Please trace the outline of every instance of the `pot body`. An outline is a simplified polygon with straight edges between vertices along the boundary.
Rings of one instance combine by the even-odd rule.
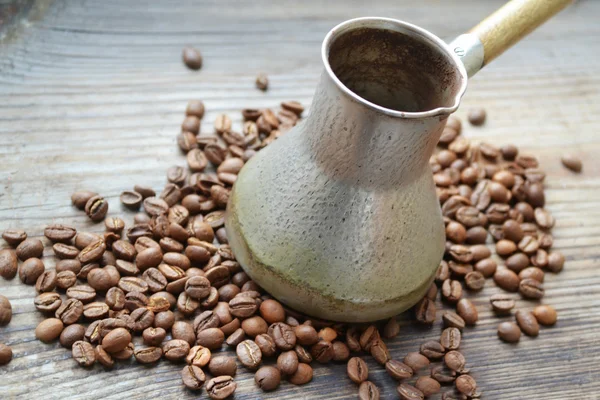
[[[314,97],[309,116],[301,123],[250,159],[240,173],[230,196],[225,223],[229,242],[239,262],[253,280],[286,305],[315,317],[346,322],[360,322],[378,320],[398,314],[415,304],[425,293],[432,281],[444,251],[444,225],[428,161],[443,129],[447,115],[408,119],[391,116],[369,107],[344,93],[328,73],[323,73]]]

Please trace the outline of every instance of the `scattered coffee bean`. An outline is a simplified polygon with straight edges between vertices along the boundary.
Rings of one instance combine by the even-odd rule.
[[[360,384],[358,394],[359,400],[380,400],[380,392],[376,385],[369,381],[365,381]]]
[[[15,251],[10,249],[2,249],[0,252],[0,275],[5,279],[9,280],[14,278],[18,270],[18,260],[17,255]]]
[[[519,341],[521,335],[521,331],[518,325],[513,322],[503,322],[498,325],[498,336],[503,340],[507,342],[514,343]]]
[[[235,361],[235,358],[226,356],[218,356],[211,359],[208,365],[208,369],[213,376],[220,376],[222,375],[235,376],[237,371],[237,365]]]
[[[281,379],[281,374],[279,369],[271,366],[264,366],[256,371],[254,379],[257,386],[264,391],[269,391],[274,390],[279,386]]]
[[[537,320],[533,313],[529,311],[519,310],[515,313],[517,323],[521,329],[526,335],[536,337],[539,333],[539,325]]]
[[[12,317],[12,306],[9,300],[5,296],[1,295],[0,296],[0,326],[4,326],[6,325],[11,321]]]
[[[431,360],[437,360],[441,359],[444,355],[446,350],[443,345],[436,341],[431,340],[426,342],[421,345],[420,350],[421,354]],[[446,328],[449,329],[451,328]]]
[[[462,372],[464,369],[466,361],[463,355],[459,351],[452,350],[447,353],[444,357],[444,362],[448,368],[455,371]]]
[[[397,387],[397,392],[402,400],[424,400],[424,394],[420,390],[413,386],[405,383],[403,383]]]
[[[237,388],[237,385],[231,376],[221,376],[210,379],[207,383],[206,388],[207,393],[211,399],[218,400],[222,400],[227,398],[233,394]]]
[[[64,327],[63,323],[60,319],[56,318],[48,318],[39,323],[35,331],[36,338],[37,338],[43,342],[48,343],[53,341],[59,337]]]
[[[395,360],[390,360],[385,363],[385,368],[387,372],[393,379],[398,380],[408,379],[413,376],[413,371],[412,367],[402,362]],[[366,375],[364,381],[369,377]]]
[[[448,311],[443,314],[442,319],[445,327],[453,327],[457,328],[461,330],[464,329],[465,325],[465,321],[462,317],[457,314],[453,312]]]
[[[543,325],[549,326],[555,324],[557,320],[557,314],[556,310],[552,307],[548,305],[542,305],[535,307],[533,313],[538,322]]]
[[[31,238],[27,238],[19,244],[16,248],[16,255],[21,261],[25,261],[31,258],[41,258],[43,253],[44,246],[40,240]]]
[[[564,166],[568,169],[574,172],[579,173],[581,172],[582,168],[582,162],[579,158],[574,155],[570,154],[566,154],[562,156],[561,157],[561,161]]]
[[[26,259],[19,268],[19,276],[22,282],[28,285],[34,285],[39,277],[44,273],[45,267],[43,262],[38,258],[32,257]]]
[[[490,297],[490,302],[493,308],[497,313],[504,314],[510,312],[515,306],[515,302],[513,298],[509,295],[505,294],[495,294]]]
[[[422,354],[415,352],[409,352],[404,359],[404,364],[408,365],[413,371],[415,373],[424,368],[429,366],[430,362],[428,358]],[[427,352],[431,351],[431,349],[428,349]]]
[[[421,391],[425,397],[433,395],[437,393],[441,390],[441,386],[439,382],[432,378],[427,376],[423,376],[418,378],[415,384],[415,388]]]
[[[201,368],[193,365],[186,365],[182,370],[181,374],[183,383],[185,387],[191,390],[200,390],[204,384],[206,377],[204,373]]]
[[[519,291],[522,296],[529,299],[541,299],[544,295],[544,289],[542,283],[535,279],[528,278],[522,280],[519,285]]]
[[[94,222],[98,222],[104,219],[108,211],[109,206],[108,203],[102,196],[97,195],[90,198],[86,203],[85,207],[85,211],[89,218]]]
[[[84,341],[78,341],[73,344],[72,349],[72,357],[80,366],[85,367],[90,367],[95,363],[96,359],[96,354],[92,345]]]
[[[353,357],[348,361],[347,366],[347,373],[350,379],[356,384],[360,384],[368,379],[369,369],[367,365],[363,359],[359,357]],[[388,368],[386,364],[386,369]],[[391,376],[391,372],[387,371],[389,372]]]
[[[249,340],[245,340],[238,344],[236,348],[236,353],[240,362],[246,367],[250,369],[256,369],[262,361],[262,353],[258,345],[253,341]]]
[[[474,397],[477,392],[477,385],[474,379],[469,375],[460,375],[455,382],[456,389],[461,393],[466,395],[470,397]]]
[[[461,299],[457,304],[456,310],[458,314],[463,320],[467,325],[473,325],[477,322],[478,318],[478,313],[476,308],[470,300],[466,299]]]
[[[289,382],[295,385],[303,385],[311,381],[313,376],[313,369],[308,364],[304,363],[299,363],[297,371],[291,376],[287,378]]]
[[[200,51],[192,47],[188,46],[183,49],[182,55],[182,59],[184,63],[189,69],[194,70],[198,70],[202,67],[203,59]]]

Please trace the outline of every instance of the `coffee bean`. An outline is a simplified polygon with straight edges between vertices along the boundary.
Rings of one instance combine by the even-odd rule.
[[[256,78],[256,79],[255,83],[257,88],[263,91],[265,91],[268,89],[268,85],[269,83],[267,75],[263,73],[260,73]]]
[[[44,273],[45,267],[42,261],[38,258],[31,257],[27,259],[23,262],[19,268],[19,276],[22,282],[28,285],[34,285],[39,277]]]
[[[456,378],[456,372],[442,365],[438,365],[431,369],[431,377],[440,383],[444,384],[453,382]]]
[[[213,311],[207,310],[198,315],[194,320],[193,326],[196,333],[198,333],[206,329],[219,327],[220,321],[217,315]]]
[[[297,353],[293,350],[289,350],[291,351],[282,352],[277,359],[277,367],[282,374],[287,375],[293,375],[296,371],[298,367],[299,362]]]
[[[56,272],[51,270],[52,271],[46,271],[41,274],[38,278],[36,282],[36,291],[39,293],[49,292],[53,291],[56,286],[57,282],[57,276]]]
[[[424,400],[424,394],[418,389],[411,385],[403,383],[397,387],[397,392],[402,400]]]
[[[201,368],[194,365],[186,365],[182,370],[181,374],[183,383],[185,387],[191,390],[200,390],[204,384],[206,377],[204,373]]]
[[[245,340],[237,345],[236,349],[236,353],[239,361],[246,367],[250,369],[256,369],[262,361],[262,353],[258,345],[254,341],[250,340]]]
[[[536,337],[539,333],[539,326],[538,322],[536,318],[532,312],[522,310],[518,310],[515,314],[516,320],[522,332],[524,332],[526,335]]]
[[[71,349],[74,343],[77,341],[83,340],[85,332],[85,327],[79,324],[75,324],[64,327],[60,335],[59,341],[61,345],[66,348]]]
[[[388,360],[385,365],[385,368],[388,374],[394,379],[399,380],[407,379],[413,376],[413,371],[412,367],[402,362],[394,360]],[[429,362],[427,359],[427,365]],[[419,362],[415,359],[414,361]],[[367,378],[365,376],[365,381]],[[424,356],[418,355],[422,357]]]
[[[521,331],[518,325],[513,322],[503,322],[498,325],[498,336],[503,340],[507,342],[514,343],[519,341],[521,335]]]
[[[93,365],[96,361],[96,357],[94,349],[92,345],[84,341],[78,341],[73,344],[72,349],[72,357],[80,366],[85,367],[89,367]]]
[[[372,356],[379,364],[384,365],[391,359],[389,352],[385,343],[381,340],[377,340],[372,344],[370,348],[370,352]]]
[[[121,360],[124,361],[129,360],[134,353],[134,347],[133,343],[129,343],[126,348],[118,352],[111,354],[111,357],[117,360]]]
[[[280,370],[274,367],[270,366],[264,366],[259,369],[255,374],[255,381],[256,385],[264,391],[268,391],[276,389],[279,385],[281,380],[281,375]]]
[[[71,227],[59,224],[49,226],[44,229],[44,235],[53,242],[67,242],[71,240],[76,234],[76,229]]]
[[[507,268],[516,273],[518,273],[524,269],[529,266],[529,259],[526,254],[522,253],[516,253],[508,258],[505,262]]]
[[[347,366],[347,373],[350,379],[356,384],[360,384],[368,379],[369,369],[367,364],[362,358],[358,357],[353,357],[348,361]]]
[[[67,289],[66,293],[68,298],[76,299],[84,303],[90,302],[94,300],[96,296],[96,291],[91,286],[87,285],[77,285]]]
[[[78,256],[80,251],[76,247],[62,243],[57,243],[52,246],[54,252],[56,256],[62,260],[65,259],[74,259]]]
[[[117,328],[110,331],[102,340],[102,345],[103,349],[109,353],[116,353],[126,348],[131,341],[131,335],[127,329],[123,328]]]
[[[282,322],[278,322],[270,325],[268,329],[268,334],[273,338],[276,345],[279,349],[284,350],[290,350],[294,348],[296,344],[296,336],[292,327]],[[314,355],[313,353],[313,357],[316,358]]]
[[[447,279],[442,286],[442,295],[445,300],[451,303],[456,303],[462,296],[462,286],[459,281]]]
[[[196,343],[212,350],[220,348],[225,339],[223,332],[217,328],[209,328],[201,331],[197,333],[197,338]]]
[[[16,229],[6,229],[2,234],[2,238],[11,246],[15,247],[17,246],[28,237],[25,231]]]
[[[441,388],[441,386],[439,382],[430,377],[423,376],[418,378],[415,384],[415,388],[421,391],[425,397],[430,396],[439,392]]]
[[[444,357],[444,362],[449,369],[460,372],[464,370],[466,363],[464,356],[458,351],[452,350],[447,353]]]
[[[123,191],[120,196],[120,200],[123,205],[128,208],[132,210],[138,210],[144,198],[141,194],[136,191]]]
[[[544,295],[544,291],[543,284],[537,280],[529,278],[522,280],[519,285],[519,291],[522,296],[529,299],[541,299]]]
[[[88,217],[94,222],[98,222],[104,219],[108,211],[109,206],[108,203],[102,196],[97,195],[92,197],[86,202],[85,207],[85,211]]]
[[[12,307],[10,301],[5,296],[1,295],[0,296],[0,326],[4,326],[6,325],[11,321],[12,317]]]
[[[462,317],[457,314],[453,312],[448,311],[443,314],[442,319],[445,327],[453,327],[457,328],[461,330],[464,329],[465,325],[465,321]]]
[[[350,350],[344,342],[337,340],[332,343],[333,347],[333,361],[344,362],[349,359],[350,355]]]
[[[244,331],[246,335],[253,338],[260,334],[267,333],[268,327],[266,321],[262,318],[258,316],[254,316],[249,318],[242,321],[241,327]]]
[[[469,375],[461,375],[456,379],[455,384],[457,390],[461,393],[471,397],[475,396],[477,392],[477,385],[474,379]]]
[[[495,272],[494,276],[494,280],[496,284],[504,290],[512,292],[516,292],[519,288],[520,279],[516,273],[509,269],[503,268],[505,269],[499,269]]]
[[[467,230],[466,243],[471,244],[485,244],[488,236],[488,231],[484,227],[480,226],[476,226]]]
[[[39,323],[35,330],[35,334],[38,339],[43,342],[48,343],[52,342],[59,337],[64,327],[63,323],[60,319],[56,318],[48,318]]]
[[[478,319],[478,313],[476,308],[470,300],[466,299],[461,299],[457,304],[457,311],[458,315],[462,318],[467,325],[474,325]]]
[[[481,272],[477,271],[473,271],[466,274],[465,279],[465,285],[466,285],[468,289],[476,291],[483,289],[483,288],[485,284],[485,278],[483,274]]]
[[[405,357],[403,361],[406,365],[410,367],[415,374],[420,370],[430,365],[429,359],[423,355],[417,352],[409,352]],[[387,365],[386,368],[387,370]]]
[[[303,347],[299,345],[296,345],[294,349],[298,357],[299,362],[306,363],[311,363],[313,360],[311,354]],[[347,360],[349,357],[349,350],[347,346],[346,347],[348,351],[348,355],[343,361]],[[263,350],[263,354],[266,356],[264,352]],[[335,349],[334,347],[334,351],[335,353]]]
[[[3,278],[8,280],[13,279],[16,274],[18,270],[18,262],[17,255],[15,251],[10,249],[2,249],[0,252],[0,274]]]
[[[514,308],[515,304],[514,299],[510,295],[504,294],[495,294],[490,297],[490,302],[495,312],[502,314],[507,313]]]
[[[226,399],[234,393],[237,387],[237,385],[231,376],[219,376],[208,381],[206,388],[207,393],[211,399],[220,400]]]
[[[97,240],[83,248],[77,257],[79,262],[83,265],[94,262],[100,260],[103,254],[106,249],[106,243],[102,240]]]
[[[255,338],[255,342],[261,351],[262,354],[266,357],[270,357],[276,354],[277,348],[275,342],[272,337],[267,334],[260,334]]]
[[[8,346],[2,343],[0,343],[0,366],[8,364],[12,359],[13,353],[12,354],[12,349]]]
[[[154,321],[154,313],[148,309],[142,308],[138,308],[133,310],[130,315],[133,325],[132,327],[135,332],[141,332],[152,325]]]
[[[189,353],[190,349],[190,345],[186,341],[178,339],[173,339],[165,343],[162,348],[165,358],[170,361],[179,361],[185,359]]]
[[[444,329],[440,337],[440,342],[443,347],[448,350],[455,350],[459,348],[461,340],[461,334],[459,329],[452,327]]]
[[[34,299],[35,308],[44,313],[53,313],[58,310],[62,303],[61,299],[59,294],[51,292],[49,293],[43,293],[38,296]]]
[[[174,339],[179,339],[184,340],[190,344],[191,347],[196,341],[196,336],[193,328],[191,324],[185,321],[176,321],[173,325],[171,329],[171,334]]]
[[[72,204],[78,208],[82,210],[84,209],[87,202],[87,201],[93,197],[99,195],[96,193],[91,191],[85,190],[80,190],[82,191],[77,191],[72,194],[71,197]]]
[[[285,312],[281,304],[275,300],[267,300],[262,302],[260,308],[260,313],[264,320],[270,324],[278,322],[283,322],[285,319]],[[307,342],[303,344],[308,344]]]
[[[145,343],[150,346],[159,346],[166,337],[166,333],[165,329],[159,327],[155,328],[153,327],[149,327],[144,330],[142,334]]]
[[[41,258],[43,253],[44,246],[40,240],[31,238],[27,238],[19,244],[16,248],[16,254],[18,258],[22,261],[32,258]]]
[[[564,166],[568,169],[574,172],[579,173],[581,172],[582,168],[582,163],[581,159],[576,156],[572,154],[563,154],[565,155],[561,156],[561,161]]]
[[[83,315],[87,318],[92,320],[106,317],[108,315],[109,309],[108,305],[102,302],[93,302],[88,304],[84,305],[83,311]]]
[[[287,378],[289,382],[295,385],[302,385],[307,383],[311,381],[313,376],[313,369],[308,364],[304,363],[299,363],[297,371],[291,376]]]
[[[500,240],[496,243],[496,252],[499,256],[503,257],[507,257],[512,254],[517,250],[517,246],[514,242],[504,239]]]
[[[358,396],[359,400],[380,400],[380,392],[376,385],[369,381],[364,381],[366,382],[361,383],[359,387]]]
[[[370,347],[375,341],[380,339],[380,335],[378,330],[375,325],[369,325],[360,336],[359,342],[361,347],[364,351],[370,351]]]
[[[436,272],[435,278],[435,282],[439,284],[443,283],[446,280],[450,277],[450,272],[447,261],[442,260],[440,263]]]
[[[436,311],[435,301],[429,299],[429,298],[425,297],[416,304],[415,309],[415,316],[418,322],[425,324],[431,324],[435,321]]]
[[[431,360],[437,360],[441,359],[444,355],[446,350],[443,345],[436,341],[432,340],[424,343],[420,346],[420,353],[426,357]],[[450,327],[446,329],[451,329]]]
[[[396,337],[399,333],[400,331],[400,327],[395,317],[391,317],[388,321],[384,327],[382,333],[383,337],[388,339]],[[436,287],[433,284],[432,287]]]
[[[130,276],[126,276],[119,279],[118,287],[126,293],[133,292],[146,293],[148,290],[148,285],[143,279],[135,277]]]
[[[182,55],[182,59],[184,63],[189,69],[194,70],[199,70],[202,66],[203,59],[200,51],[192,47],[188,46],[183,48]]]
[[[97,361],[104,367],[109,369],[113,367],[114,365],[114,361],[111,355],[106,352],[101,345],[99,345],[94,348],[96,361]]]
[[[157,362],[162,356],[162,349],[159,347],[146,347],[148,348],[136,349],[134,352],[134,356],[139,363],[144,364],[149,364]]]

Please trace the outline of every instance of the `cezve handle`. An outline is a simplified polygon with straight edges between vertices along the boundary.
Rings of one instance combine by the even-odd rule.
[[[482,21],[467,33],[460,36],[450,44],[451,49],[460,57],[467,71],[469,77],[475,73],[554,15],[570,4],[574,0],[512,0]]]

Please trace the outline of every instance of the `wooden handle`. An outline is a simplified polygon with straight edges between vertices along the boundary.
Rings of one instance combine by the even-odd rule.
[[[470,32],[478,37],[484,46],[484,60],[483,65],[487,64],[505,51],[551,17],[570,4],[574,0],[511,0],[502,7],[475,26]]]

